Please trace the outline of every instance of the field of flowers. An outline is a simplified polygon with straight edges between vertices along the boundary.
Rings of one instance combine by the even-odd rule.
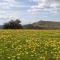
[[[58,30],[0,30],[0,60],[60,60],[60,31]]]

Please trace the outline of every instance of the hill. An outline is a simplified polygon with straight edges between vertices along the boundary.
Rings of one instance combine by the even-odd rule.
[[[40,21],[36,22],[32,24],[28,24],[23,26],[25,28],[30,29],[28,28],[33,29],[60,29],[60,22],[48,21]]]
[[[0,29],[3,29],[3,25],[0,25]]]

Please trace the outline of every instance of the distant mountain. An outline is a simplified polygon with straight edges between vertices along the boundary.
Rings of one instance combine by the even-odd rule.
[[[26,24],[28,25],[23,25],[23,28],[26,29],[32,29],[33,27],[33,25],[31,24]]]
[[[0,29],[3,29],[3,25],[0,25]]]
[[[32,24],[25,25],[22,27],[29,29],[60,29],[60,22],[48,21],[39,21],[37,22],[36,22]]]

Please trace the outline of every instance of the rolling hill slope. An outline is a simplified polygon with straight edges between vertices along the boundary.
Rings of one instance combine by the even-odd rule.
[[[38,29],[60,29],[60,22],[48,21],[39,21],[32,24],[29,24],[24,26],[25,28]]]

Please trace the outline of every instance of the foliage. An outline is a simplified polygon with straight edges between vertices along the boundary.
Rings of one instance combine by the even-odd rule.
[[[7,23],[4,24],[4,29],[21,29],[22,27],[20,23],[22,22],[18,19],[15,20],[17,21],[14,21],[12,20]]]
[[[0,60],[60,60],[60,30],[0,30]]]

